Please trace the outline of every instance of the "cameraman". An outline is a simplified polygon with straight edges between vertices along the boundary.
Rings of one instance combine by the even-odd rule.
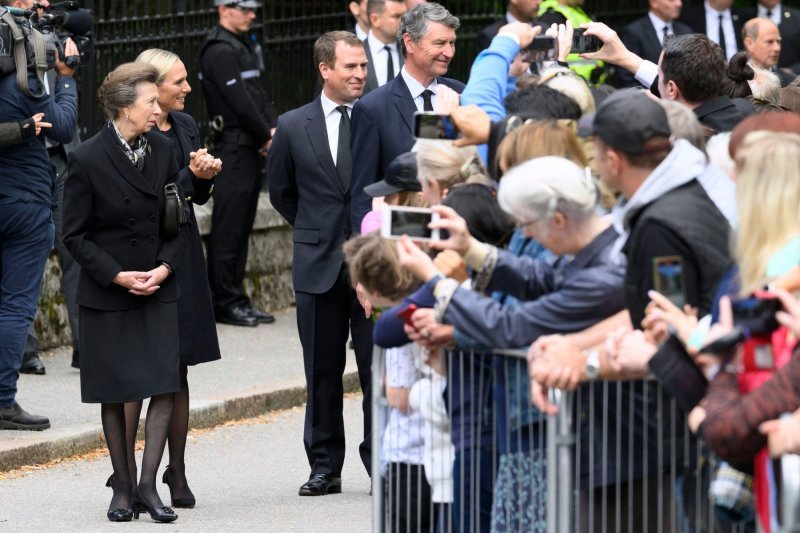
[[[16,385],[27,333],[34,316],[45,262],[53,245],[54,233],[52,210],[55,205],[55,183],[48,154],[42,141],[35,138],[27,138],[18,144],[0,151],[0,210],[4,214],[0,219],[0,315],[0,429],[19,429],[42,430],[51,426],[48,418],[27,413],[15,401]],[[65,144],[72,140],[76,128],[77,100],[76,84],[72,76],[75,71],[57,57],[56,62],[57,77],[53,94],[35,98],[26,96],[18,86],[15,72],[0,77],[0,123],[18,122],[43,112],[52,124],[48,137]],[[41,91],[41,87],[35,76],[29,73],[29,84],[33,92]],[[65,49],[65,55],[77,55],[77,47],[70,40]],[[18,0],[11,5],[27,8],[32,7],[32,3]]]

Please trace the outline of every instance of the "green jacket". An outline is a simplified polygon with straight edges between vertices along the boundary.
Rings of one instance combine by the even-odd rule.
[[[540,4],[537,17],[540,17],[550,10],[557,12],[571,22],[574,28],[578,28],[581,25],[593,21],[580,6],[567,6],[563,5],[557,0],[543,0]],[[570,68],[588,81],[597,82],[601,77],[602,62],[584,59],[578,54],[570,54],[567,58]],[[597,69],[599,73],[593,73]]]

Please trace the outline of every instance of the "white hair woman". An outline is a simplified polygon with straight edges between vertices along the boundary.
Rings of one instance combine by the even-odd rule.
[[[553,261],[519,257],[474,239],[467,229],[466,222],[452,210],[443,206],[433,207],[442,219],[430,226],[449,230],[448,240],[430,243],[432,248],[456,250],[473,269],[472,291],[440,273],[427,255],[405,237],[398,246],[401,263],[426,282],[422,289],[432,293],[420,298],[436,302],[434,309],[418,309],[412,317],[415,334],[410,338],[424,341],[436,324],[445,323],[465,332],[479,345],[497,348],[516,348],[529,345],[541,336],[581,331],[623,309],[625,262],[611,253],[618,234],[597,212],[597,189],[587,170],[564,158],[550,156],[532,159],[512,168],[501,180],[498,198],[501,208],[515,218],[518,226],[529,236],[535,238],[559,258]],[[540,437],[539,416],[524,425],[520,424],[521,417],[510,417],[497,428],[507,444],[500,452],[493,516],[504,520],[510,530],[534,530],[545,523],[544,441]],[[518,379],[501,380],[496,384],[507,406],[529,405],[527,373],[517,373]],[[508,306],[483,294],[501,292],[521,300],[518,305]],[[583,409],[595,398],[585,393]],[[508,513],[509,509],[533,510],[529,513]]]

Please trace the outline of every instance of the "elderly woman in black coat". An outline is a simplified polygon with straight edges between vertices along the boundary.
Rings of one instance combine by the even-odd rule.
[[[98,96],[109,120],[95,136],[71,152],[64,196],[64,243],[81,268],[78,297],[82,333],[80,337],[82,402],[101,403],[102,423],[114,471],[111,483],[114,493],[107,515],[110,521],[129,521],[145,510],[157,521],[172,522],[178,516],[161,502],[156,487],[156,477],[170,425],[175,393],[180,390],[177,285],[173,272],[178,268],[185,249],[185,232],[165,221],[177,219],[179,204],[166,202],[166,194],[178,177],[178,169],[169,140],[150,131],[159,115],[157,73],[153,66],[129,63],[118,66],[104,80]],[[128,465],[124,403],[150,398],[145,429],[145,445],[139,482],[134,486]]]
[[[195,507],[195,498],[186,481],[184,457],[188,429],[189,409],[188,366],[220,359],[220,352],[202,245],[192,204],[206,204],[213,191],[214,177],[221,170],[222,161],[212,156],[202,147],[195,119],[183,112],[186,96],[192,91],[187,79],[187,71],[179,56],[169,51],[150,48],[139,55],[135,62],[154,66],[158,70],[159,104],[162,112],[156,119],[156,131],[171,140],[174,156],[179,168],[178,181],[186,194],[191,215],[191,223],[187,230],[187,248],[182,268],[176,275],[181,294],[178,303],[181,390],[176,393],[171,425],[168,436],[169,462],[162,479],[169,487],[173,508]],[[135,475],[135,463],[132,459],[141,404],[139,402],[126,405],[130,461]]]

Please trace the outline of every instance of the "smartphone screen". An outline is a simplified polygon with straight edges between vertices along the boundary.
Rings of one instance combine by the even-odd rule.
[[[665,257],[657,257],[653,259],[653,283],[655,290],[665,296],[677,306],[682,309],[687,302],[685,290],[683,271],[683,262],[681,257],[677,256],[669,256]]]
[[[584,29],[580,28],[574,29],[571,52],[576,54],[595,52],[599,50],[602,45],[601,41],[596,36],[586,36],[584,33]]]
[[[415,137],[419,139],[452,140],[458,138],[459,132],[450,115],[441,114],[430,112],[417,112],[415,115]]]
[[[432,220],[432,212],[427,212],[391,210],[390,227],[390,235],[396,237],[407,235],[412,239],[432,239],[432,231],[428,226]]]
[[[558,49],[556,39],[552,37],[541,35],[537,35],[529,46],[522,50],[521,53],[524,61],[529,63],[549,61],[556,61],[558,58]]]

